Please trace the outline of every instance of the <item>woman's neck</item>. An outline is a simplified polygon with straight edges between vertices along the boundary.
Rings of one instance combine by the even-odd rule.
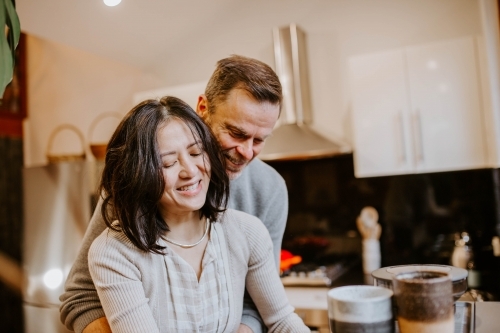
[[[166,233],[164,238],[170,248],[187,262],[193,268],[198,280],[200,279],[202,270],[202,259],[208,243],[209,235],[209,221],[204,217],[200,219],[200,212],[198,211],[190,215],[181,217],[163,216],[164,220],[168,225],[170,231]]]
[[[168,238],[176,241],[182,243],[190,243],[194,242],[198,240],[204,235],[205,229],[206,218],[202,217],[200,219],[200,215],[199,210],[185,215],[175,215],[163,216],[164,220],[168,226],[169,230],[166,234]]]

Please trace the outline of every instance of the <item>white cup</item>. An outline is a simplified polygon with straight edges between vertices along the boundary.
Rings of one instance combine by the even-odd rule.
[[[356,333],[367,332],[390,333],[394,333],[394,322],[392,310],[392,298],[393,294],[392,290],[377,286],[357,285],[334,288],[328,291],[328,313],[330,324],[330,331],[333,333]]]

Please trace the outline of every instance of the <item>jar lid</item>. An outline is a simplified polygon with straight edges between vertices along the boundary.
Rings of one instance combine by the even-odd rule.
[[[376,270],[372,272],[372,276],[376,279],[382,280],[391,281],[396,274],[417,271],[430,271],[446,273],[450,275],[452,282],[461,281],[467,278],[468,274],[467,270],[460,268],[452,266],[446,265],[438,265],[430,264],[426,265],[417,264],[413,265],[403,265],[384,267]]]

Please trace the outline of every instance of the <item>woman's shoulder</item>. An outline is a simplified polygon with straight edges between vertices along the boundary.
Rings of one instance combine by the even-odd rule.
[[[131,259],[137,256],[145,255],[145,252],[138,249],[128,238],[123,232],[109,228],[106,228],[93,242],[89,250],[89,258],[99,258],[117,256],[124,256]]]
[[[227,243],[230,254],[235,258],[242,261],[245,266],[254,261],[267,256],[272,256],[272,251],[273,245],[268,231],[259,218],[237,210],[228,209],[224,214],[220,224],[224,232],[225,239]]]
[[[219,220],[223,228],[232,235],[236,233],[243,233],[247,236],[260,236],[265,235],[269,236],[269,233],[267,229],[260,219],[256,217],[245,212],[232,209],[227,209]]]
[[[88,253],[88,266],[91,273],[92,277],[98,276],[101,281],[109,279],[113,280],[118,276],[124,277],[145,282],[157,279],[162,270],[159,270],[162,261],[160,256],[155,256],[150,252],[143,251],[133,245],[122,232],[108,228],[106,228],[94,241],[91,246]],[[146,279],[142,280],[143,276]]]
[[[236,223],[244,225],[251,225],[256,223],[258,224],[262,224],[262,221],[258,218],[245,212],[229,208],[228,207],[221,215],[219,219],[220,222],[225,225],[230,224],[234,224]]]

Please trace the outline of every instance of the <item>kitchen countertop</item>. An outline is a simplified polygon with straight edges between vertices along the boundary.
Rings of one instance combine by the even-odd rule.
[[[327,310],[327,293],[330,288],[324,287],[286,287],[285,290],[288,299],[291,305],[295,308],[306,309],[310,309]]]
[[[317,332],[326,332],[324,326],[328,327],[327,304],[327,292],[332,288],[347,285],[355,285],[364,284],[363,276],[360,270],[354,267],[352,271],[347,273],[334,282],[331,287],[285,287],[286,294],[291,304],[308,325],[319,327],[324,327]],[[500,302],[466,302],[474,305],[475,321],[474,319],[475,328],[474,333],[487,333],[500,332]]]
[[[348,285],[359,285],[364,284],[364,279],[362,271],[361,263],[358,263],[334,281],[330,287],[313,287],[301,286],[285,287],[286,294],[291,304],[294,308],[307,309],[327,310],[327,291],[336,287]]]
[[[329,325],[327,307],[327,292],[332,288],[345,285],[352,285],[363,284],[363,275],[361,265],[360,263],[350,268],[345,274],[334,280],[330,287],[311,287],[303,286],[285,287],[285,291],[288,299],[298,315],[303,319],[304,323],[310,327],[314,327],[311,332],[329,333]]]
[[[327,293],[330,288],[302,287],[285,287],[287,296],[291,304],[296,308],[296,312],[302,317],[305,322],[307,321],[309,325],[320,327],[324,327],[328,323],[327,310]],[[467,302],[473,304],[475,311],[474,322],[475,326],[474,333],[491,333],[500,331],[500,302]]]

